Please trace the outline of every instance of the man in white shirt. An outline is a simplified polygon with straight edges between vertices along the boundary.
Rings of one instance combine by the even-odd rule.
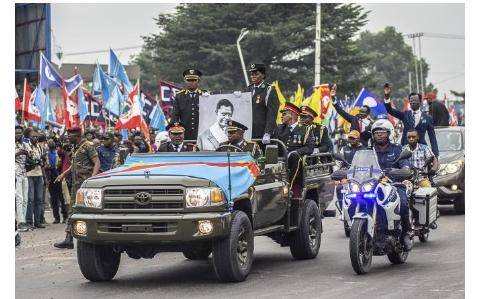
[[[216,106],[216,122],[208,129],[201,133],[198,137],[197,145],[200,150],[206,151],[211,150],[215,150],[219,147],[220,143],[228,141],[227,129],[227,125],[228,121],[232,118],[234,109],[233,104],[227,99],[221,99]]]

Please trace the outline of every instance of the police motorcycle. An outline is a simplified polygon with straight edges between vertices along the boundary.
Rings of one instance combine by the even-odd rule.
[[[363,274],[370,271],[373,255],[379,256],[386,255],[392,264],[402,264],[407,260],[408,252],[404,247],[402,241],[402,233],[400,211],[400,198],[397,191],[398,182],[411,178],[412,172],[408,169],[391,169],[385,172],[380,168],[374,148],[357,151],[348,170],[337,170],[332,173],[331,178],[336,181],[341,181],[344,186],[343,201],[343,215],[350,229],[349,240],[350,256],[352,267],[357,274]],[[410,152],[404,150],[396,160],[406,159],[412,156]],[[348,164],[342,155],[336,154],[335,158]]]
[[[437,229],[437,225],[436,221],[440,215],[437,204],[437,188],[433,187],[421,187],[421,180],[422,180],[428,177],[428,172],[423,171],[433,160],[433,156],[426,160],[425,165],[420,169],[413,168],[414,174],[412,182],[408,181],[404,181],[404,183],[407,187],[407,195],[409,199],[410,208],[414,232],[415,236],[419,238],[420,242],[427,242],[429,238],[430,229]]]

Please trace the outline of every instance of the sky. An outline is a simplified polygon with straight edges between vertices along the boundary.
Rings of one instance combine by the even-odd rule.
[[[107,63],[109,47],[116,49],[128,47],[137,47],[132,49],[115,50],[122,63],[128,64],[132,55],[138,54],[143,41],[141,37],[159,31],[154,19],[161,13],[174,13],[176,4],[162,4],[52,4],[52,28],[56,45],[60,45],[64,54],[63,63],[93,63],[98,59],[100,63]],[[443,97],[444,92],[451,97],[450,90],[465,91],[465,39],[446,39],[431,36],[439,33],[465,36],[465,4],[360,4],[366,9],[370,11],[369,21],[363,29],[375,32],[382,30],[387,26],[395,26],[398,32],[407,33],[425,32],[425,36],[421,41],[421,55],[431,67],[425,86],[430,81],[439,88],[439,97]],[[103,50],[105,52],[86,54],[77,53]],[[412,68],[412,79],[415,89],[415,70]],[[412,45],[412,39],[405,38],[408,45]]]

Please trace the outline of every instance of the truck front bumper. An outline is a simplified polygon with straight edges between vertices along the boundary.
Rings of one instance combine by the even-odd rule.
[[[123,214],[98,214],[76,213],[71,216],[72,224],[72,233],[74,237],[80,240],[92,243],[103,244],[173,244],[193,241],[210,239],[227,235],[230,229],[231,217],[231,213],[227,212],[207,213],[169,214],[131,214],[127,215]],[[199,222],[206,223],[210,223],[212,227],[211,232],[206,234],[199,231]]]

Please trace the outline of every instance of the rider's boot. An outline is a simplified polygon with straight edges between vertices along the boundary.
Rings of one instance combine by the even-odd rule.
[[[405,216],[407,217],[402,217],[402,241],[406,251],[410,251],[412,249],[413,245],[413,232],[408,215]]]

